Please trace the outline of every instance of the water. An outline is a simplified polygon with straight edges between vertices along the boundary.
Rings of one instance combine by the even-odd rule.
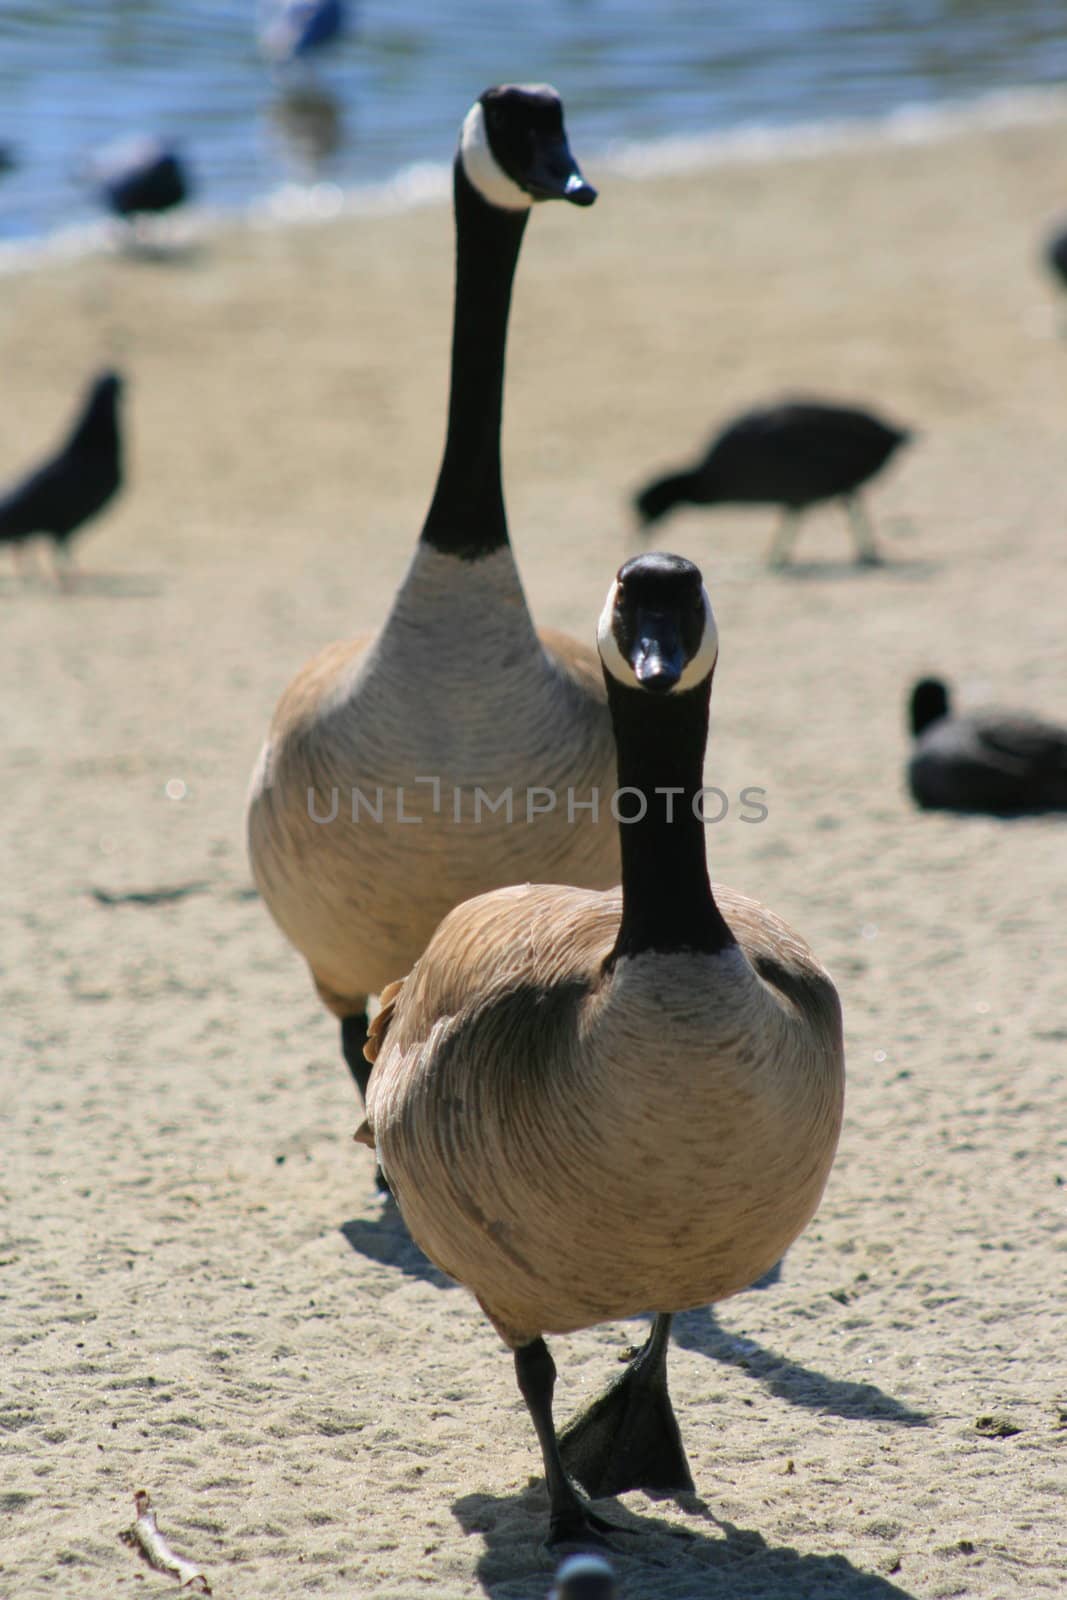
[[[1067,84],[1067,8],[1057,0],[558,0],[363,0],[353,32],[315,72],[284,85],[264,66],[256,44],[256,2],[209,4],[204,0],[0,0],[0,144],[11,147],[17,165],[0,179],[0,241],[43,235],[93,218],[95,207],[79,175],[91,151],[129,133],[154,132],[178,141],[192,166],[202,204],[226,211],[292,184],[324,180],[347,187],[379,184],[417,163],[448,163],[460,117],[476,94],[490,82],[551,80],[564,96],[573,145],[585,165],[621,140],[654,149],[660,142],[755,126],[770,128],[881,116],[900,106],[933,107],[1007,88],[1039,88]]]

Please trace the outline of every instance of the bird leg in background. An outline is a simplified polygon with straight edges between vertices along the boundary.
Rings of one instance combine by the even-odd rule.
[[[867,565],[880,565],[882,560],[875,543],[872,526],[857,495],[845,496],[844,504],[848,514],[856,546],[856,558],[859,563]]]
[[[64,592],[70,592],[76,585],[78,570],[74,560],[73,553],[69,545],[60,545],[57,541],[52,548],[53,572],[58,589]]]
[[[533,1422],[541,1448],[550,1503],[550,1545],[571,1542],[604,1544],[598,1533],[616,1531],[610,1523],[596,1515],[578,1493],[564,1468],[552,1416],[552,1403],[556,1377],[555,1363],[543,1339],[539,1338],[513,1351],[517,1381]]]
[[[792,545],[799,525],[800,515],[794,510],[786,508],[772,541],[769,557],[770,568],[779,569],[787,565],[791,554]]]
[[[364,1104],[367,1088],[372,1068],[362,1052],[368,1036],[368,1019],[365,1011],[341,1019],[341,1042],[343,1056],[351,1072]],[[391,1194],[388,1182],[380,1165],[376,1165],[375,1176],[377,1189],[384,1194]]]
[[[367,1086],[372,1068],[363,1053],[368,1033],[368,1022],[366,1011],[341,1018],[341,1042],[343,1055],[362,1098],[365,1102]]]
[[[668,1391],[666,1360],[672,1316],[657,1314],[648,1341],[608,1389],[564,1429],[560,1439],[560,1454],[566,1468],[593,1497],[613,1495],[637,1488],[667,1492],[693,1490],[693,1482]]]

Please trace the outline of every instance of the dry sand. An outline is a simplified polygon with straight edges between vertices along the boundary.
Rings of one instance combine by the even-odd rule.
[[[130,491],[81,548],[92,579],[71,598],[2,578],[6,918],[1,931],[5,1233],[0,1255],[4,1373],[0,1593],[14,1598],[170,1592],[117,1538],[145,1487],[175,1548],[203,1564],[218,1596],[542,1597],[548,1582],[541,1460],[506,1357],[471,1299],[425,1264],[378,1201],[334,1027],[250,888],[241,835],[244,786],[275,698],[313,648],[379,620],[408,558],[431,487],[442,434],[451,289],[452,223],[443,208],[276,233],[232,229],[180,264],[93,258],[4,278],[0,474],[10,475],[56,434],[85,371],[111,356],[129,371]],[[671,1380],[700,1498],[614,1505],[626,1600],[1045,1596],[1067,1585],[1066,1371],[1067,830],[1053,819],[1007,824],[916,815],[902,789],[904,692],[915,673],[942,670],[971,702],[992,697],[1067,718],[1064,545],[1067,528],[1067,350],[1036,250],[1064,192],[1064,120],[908,147],[878,145],[641,183],[605,176],[594,212],[539,211],[520,266],[509,362],[505,462],[514,540],[537,616],[590,638],[606,584],[629,544],[626,496],[648,471],[692,450],[731,409],[794,386],[872,402],[923,431],[870,497],[891,564],[857,573],[837,511],[813,517],[792,576],[763,570],[773,516],[762,511],[679,514],[659,541],[703,563],[722,631],[708,781],[768,791],[763,825],[728,818],[709,834],[714,872],[784,913],[835,972],[846,1007],[850,1076],[845,1135],[821,1212],[771,1288],[679,1319]],[[558,1340],[560,1416],[602,1387],[640,1323]],[[196,884],[172,905],[103,904],[93,895]]]

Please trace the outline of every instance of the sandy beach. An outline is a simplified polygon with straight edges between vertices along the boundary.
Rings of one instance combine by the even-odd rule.
[[[374,1190],[372,1154],[351,1140],[360,1115],[331,1020],[252,890],[243,844],[243,793],[275,699],[312,650],[378,623],[408,561],[433,483],[443,432],[452,287],[452,216],[443,206],[311,227],[224,229],[173,262],[91,256],[3,277],[0,478],[7,482],[59,435],[88,372],[113,361],[128,374],[129,491],[79,546],[86,578],[70,596],[0,571],[5,818],[0,935],[4,1236],[0,1243],[0,1596],[159,1595],[177,1589],[118,1540],[145,1488],[167,1536],[226,1600],[287,1596],[541,1600],[551,1575],[540,1455],[505,1352],[471,1298],[425,1262]],[[1056,818],[1010,822],[916,814],[903,787],[905,694],[921,672],[943,673],[967,705],[997,701],[1067,720],[1064,542],[1067,519],[1067,341],[1038,253],[1045,228],[1066,205],[1063,119],[908,144],[868,141],[812,159],[751,160],[640,182],[588,169],[602,196],[591,213],[544,207],[531,222],[515,288],[503,448],[512,537],[537,619],[590,639],[610,576],[635,545],[627,499],[650,473],[691,455],[735,409],[795,388],[868,403],[920,433],[868,497],[888,564],[859,572],[838,510],[813,514],[789,574],[765,570],[771,511],[679,512],[655,541],[701,563],[721,629],[707,782],[766,790],[767,820],[746,826],[735,807],[708,835],[712,872],[786,916],[834,973],[845,1007],[849,1071],[845,1132],[822,1208],[770,1287],[678,1318],[670,1379],[698,1494],[610,1502],[625,1600],[1003,1600],[1061,1594],[1067,1579],[1067,933],[1067,829]],[[600,1390],[644,1325],[635,1321],[555,1341],[560,1418]]]

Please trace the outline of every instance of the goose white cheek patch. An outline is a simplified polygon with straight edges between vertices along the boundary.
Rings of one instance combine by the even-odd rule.
[[[629,662],[622,653],[614,634],[613,625],[618,585],[613,583],[599,621],[597,637],[599,651],[605,667],[618,681],[636,688],[642,687]],[[699,649],[686,665],[677,684],[668,692],[673,694],[689,690],[704,680],[716,662],[718,650],[717,628],[706,589],[703,593],[704,613],[704,627]]]
[[[463,124],[460,141],[460,154],[464,170],[468,179],[487,202],[498,207],[513,210],[526,210],[532,207],[532,198],[504,172],[493,154],[489,143],[483,108],[480,102],[472,107]]]

